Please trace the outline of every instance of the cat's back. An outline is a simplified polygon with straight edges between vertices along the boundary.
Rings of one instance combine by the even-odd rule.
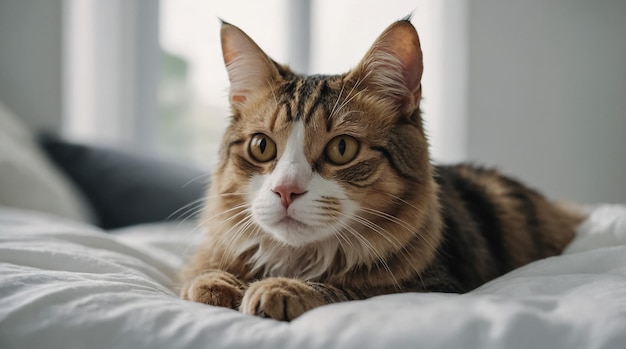
[[[566,245],[573,239],[575,228],[584,218],[582,214],[550,201],[538,192],[517,181],[494,170],[466,164],[450,166],[437,166],[435,178],[439,187],[439,196],[444,223],[444,239],[438,257],[445,267],[446,271],[453,276],[466,292],[485,282],[520,266],[538,259],[560,254]]]

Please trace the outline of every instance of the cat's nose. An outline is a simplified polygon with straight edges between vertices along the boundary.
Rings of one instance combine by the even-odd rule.
[[[287,209],[295,199],[305,194],[308,191],[303,190],[295,185],[280,185],[271,190],[280,197],[282,205]]]

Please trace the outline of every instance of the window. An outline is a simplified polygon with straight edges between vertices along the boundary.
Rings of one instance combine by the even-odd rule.
[[[141,0],[63,0],[63,58],[64,120],[63,131],[65,136],[82,142],[103,143],[149,151],[153,148],[155,140],[156,97],[159,63],[158,24],[158,2]]]
[[[296,1],[280,0],[256,1],[236,0],[220,2],[200,0],[125,1],[121,0],[64,0],[67,22],[65,30],[66,134],[82,140],[121,144],[206,165],[214,164],[222,134],[230,116],[227,101],[228,81],[221,54],[219,34],[219,17],[245,30],[275,60],[289,64],[297,71],[329,74],[346,72],[359,61],[377,36],[393,21],[413,12],[413,22],[419,30],[425,61],[423,109],[435,158],[445,161],[464,159],[465,72],[464,68],[466,51],[463,47],[465,29],[462,5],[451,10],[440,1],[412,0],[388,0],[383,4],[374,0],[310,0]]]
[[[162,50],[162,65],[159,96],[159,109],[158,142],[160,151],[169,155],[189,159],[197,163],[209,165],[215,162],[220,140],[229,118],[228,93],[228,79],[221,54],[219,18],[239,26],[245,31],[269,54],[276,60],[287,60],[287,0],[273,0],[260,2],[239,0],[219,2],[212,2],[201,0],[162,0],[160,15],[160,39]]]

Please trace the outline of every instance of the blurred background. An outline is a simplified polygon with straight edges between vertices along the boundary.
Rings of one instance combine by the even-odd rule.
[[[500,168],[551,196],[588,203],[611,202],[626,203],[626,0],[533,0],[521,1],[481,0],[335,0],[267,1],[145,0],[0,0],[0,100],[37,132],[49,132],[76,141],[128,149],[137,152],[173,158],[208,168],[215,163],[218,145],[229,116],[227,101],[228,81],[221,56],[219,40],[219,17],[242,28],[275,60],[289,64],[301,73],[342,73],[354,66],[381,32],[394,21],[412,13],[424,51],[423,108],[434,160],[441,163],[468,161]]]

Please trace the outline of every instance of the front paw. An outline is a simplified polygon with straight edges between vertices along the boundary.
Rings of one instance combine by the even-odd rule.
[[[286,321],[290,321],[305,312],[316,307],[326,304],[321,294],[312,287],[304,282],[299,280],[284,278],[268,278],[251,284],[246,291],[239,309],[242,313]]]
[[[200,274],[184,285],[181,294],[181,298],[187,300],[203,303],[210,305],[224,307],[233,309],[237,309],[241,302],[246,288],[244,283],[231,274],[223,271],[216,270]]]

